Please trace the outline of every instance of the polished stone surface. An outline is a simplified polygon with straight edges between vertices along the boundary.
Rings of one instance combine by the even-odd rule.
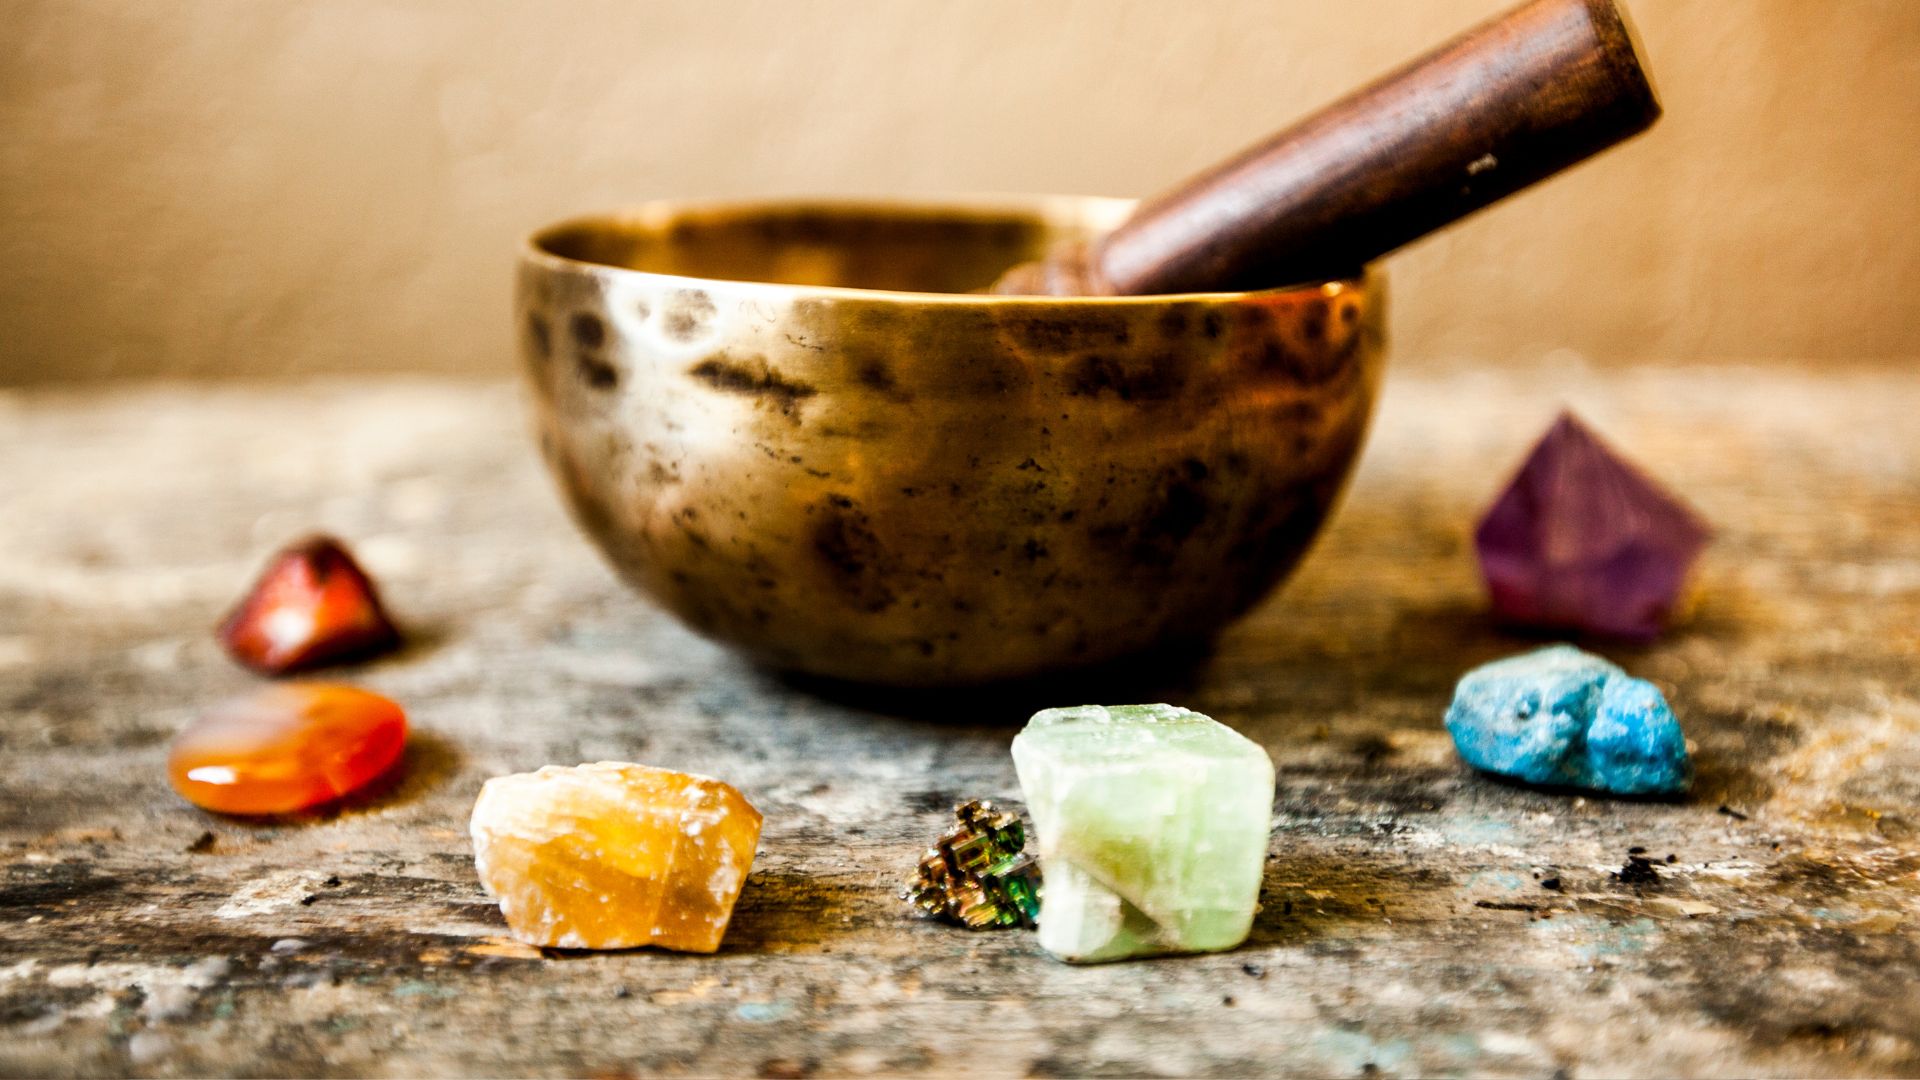
[[[263,674],[279,675],[341,662],[363,660],[399,647],[401,636],[382,606],[375,586],[343,544],[329,536],[313,536],[288,546],[273,557],[265,571],[218,629],[221,643],[236,661]]]
[[[407,722],[402,707],[384,697],[347,686],[313,683],[291,683],[267,687],[217,704],[173,738],[166,767],[173,787],[181,796],[205,809],[236,815],[288,814],[327,805],[382,780],[400,759],[407,739]]]

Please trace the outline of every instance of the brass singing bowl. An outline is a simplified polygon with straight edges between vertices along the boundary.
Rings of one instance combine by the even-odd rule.
[[[543,451],[577,520],[629,582],[700,632],[778,668],[895,687],[983,683],[1081,667],[1208,639],[1264,597],[1301,558],[1340,492],[1361,446],[1381,375],[1383,287],[1373,273],[1274,291],[1115,298],[971,296],[1010,266],[1113,227],[1132,209],[1126,200],[1043,196],[1013,201],[664,203],[561,223],[532,236],[520,259],[516,316]]]

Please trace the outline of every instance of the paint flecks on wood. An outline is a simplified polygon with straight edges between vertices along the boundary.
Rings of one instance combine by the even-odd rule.
[[[1919,546],[1920,386],[1908,373],[1708,369],[1575,374],[1539,371],[1394,374],[1356,485],[1295,581],[1225,637],[1204,665],[1070,690],[1032,687],[938,699],[797,684],[755,670],[673,624],[620,587],[558,510],[510,388],[424,382],[131,389],[93,395],[33,394],[0,434],[0,901],[0,1073],[879,1073],[1317,1075],[1913,1074],[1920,1071],[1920,855],[1912,807],[1920,804],[1920,594],[1910,563]],[[895,894],[959,798],[1019,799],[1005,745],[1029,710],[1065,693],[1184,703],[1227,721],[1268,747],[1281,774],[1261,912],[1248,945],[1232,953],[1079,970],[1048,961],[1022,933],[975,935],[919,921]],[[1601,650],[1668,693],[1696,745],[1698,785],[1682,802],[1614,801],[1538,792],[1463,772],[1438,724],[1456,677],[1472,665],[1532,645],[1489,626],[1467,542],[1475,515],[1563,402],[1697,503],[1719,529],[1691,620],[1652,648]],[[163,777],[166,741],[204,705],[255,684],[204,633],[274,545],[317,525],[355,538],[415,640],[404,653],[338,674],[407,704],[416,728],[406,776],[381,795],[321,815],[259,823],[211,818],[174,798]],[[718,955],[547,952],[514,942],[472,873],[466,814],[487,775],[599,759],[629,759],[723,776],[768,816],[759,857]],[[294,431],[332,432],[326,470]],[[1630,858],[1645,859],[1654,880],[1617,880]]]

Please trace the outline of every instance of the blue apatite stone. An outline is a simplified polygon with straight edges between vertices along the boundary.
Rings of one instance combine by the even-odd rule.
[[[1471,671],[1460,680],[1445,722],[1461,757],[1473,767],[1535,784],[1574,787],[1623,794],[1673,793],[1687,789],[1692,775],[1681,727],[1658,689],[1603,659],[1568,645],[1556,645],[1490,663]]]

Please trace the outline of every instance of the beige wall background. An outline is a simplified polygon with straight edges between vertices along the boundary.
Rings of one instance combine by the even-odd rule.
[[[868,0],[664,3],[557,0],[0,0],[0,382],[353,371],[507,372],[509,268],[518,236],[555,217],[654,197],[1026,191],[1143,195],[1253,140],[1503,6],[1507,0],[1218,0],[1187,3]],[[1738,360],[1920,360],[1920,3],[1913,0],[1632,0],[1669,113],[1652,135],[1394,257],[1396,363],[1497,362],[1568,348],[1599,362]]]

